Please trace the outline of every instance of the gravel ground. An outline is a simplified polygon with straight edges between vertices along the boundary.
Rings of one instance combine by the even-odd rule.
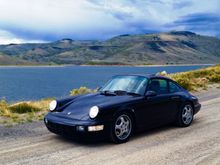
[[[0,126],[0,164],[37,164],[64,164],[75,164],[93,164],[97,165],[102,164],[167,164],[188,164],[186,165],[195,164],[216,164],[220,165],[220,89],[214,88],[209,88],[208,91],[203,91],[195,94],[200,98],[202,105],[202,110],[196,115],[193,123],[190,127],[184,128],[177,128],[173,126],[167,126],[149,131],[133,136],[128,143],[117,145],[106,142],[99,142],[91,143],[79,142],[72,140],[68,140],[48,132],[43,123],[41,122],[36,122],[9,127]]]

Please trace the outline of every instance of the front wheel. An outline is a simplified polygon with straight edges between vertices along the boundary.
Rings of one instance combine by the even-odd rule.
[[[185,104],[179,113],[177,119],[177,125],[181,127],[188,127],[190,124],[191,126],[191,124],[193,120],[193,109],[191,105],[192,104],[186,103],[188,104]]]
[[[122,113],[118,115],[117,114],[113,121],[110,132],[110,140],[114,142],[115,143],[123,143],[128,141],[130,137],[133,130],[133,127],[132,118],[129,114],[125,113]]]

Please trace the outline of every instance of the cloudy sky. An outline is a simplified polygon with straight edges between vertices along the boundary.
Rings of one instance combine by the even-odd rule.
[[[102,40],[107,39],[120,34],[137,34],[176,30],[187,30],[207,35],[220,37],[220,0],[0,0],[0,7],[1,11],[0,16],[0,44],[34,42],[46,42],[58,40],[64,38],[68,38],[84,40],[95,39]]]

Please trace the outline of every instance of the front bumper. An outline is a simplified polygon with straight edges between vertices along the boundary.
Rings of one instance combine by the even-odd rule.
[[[90,138],[94,138],[96,139],[99,137],[106,137],[107,133],[108,135],[109,125],[111,125],[107,122],[93,121],[81,120],[66,118],[62,118],[54,115],[50,113],[49,113],[45,116],[44,121],[44,122],[49,131],[54,132],[52,133],[58,134],[63,136],[72,137],[78,137],[83,138],[81,137],[86,137],[90,136]]]

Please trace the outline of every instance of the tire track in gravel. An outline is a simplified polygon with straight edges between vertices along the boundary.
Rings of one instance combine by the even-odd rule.
[[[209,89],[207,92],[199,93],[198,94],[202,101],[202,110],[196,115],[193,123],[190,127],[184,128],[177,128],[174,126],[166,126],[135,135],[128,143],[116,145],[106,142],[86,143],[65,139],[48,132],[42,122],[31,123],[8,128],[0,126],[0,164],[12,164],[10,165],[21,164],[23,165],[28,164],[69,164],[94,164],[98,165],[105,164],[183,164],[220,164],[220,89]]]

